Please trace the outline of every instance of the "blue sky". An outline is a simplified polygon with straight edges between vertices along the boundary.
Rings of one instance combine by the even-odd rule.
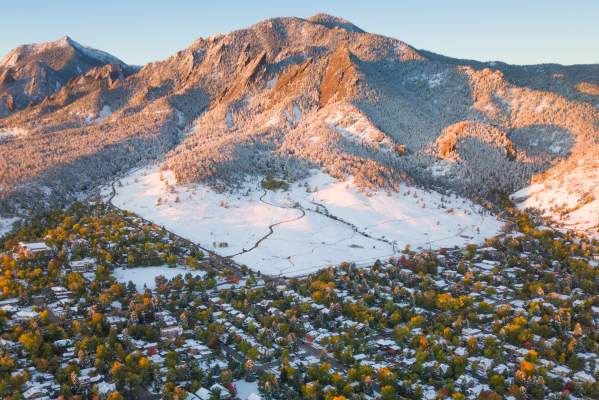
[[[455,57],[487,61],[498,60],[519,64],[554,62],[565,64],[599,63],[599,0],[544,1],[538,0],[497,0],[493,2],[481,0],[419,0],[365,0],[279,1],[259,0],[237,1],[222,0],[202,1],[180,0],[161,1],[145,0],[105,0],[99,1],[79,0],[19,0],[4,3],[0,15],[0,52],[2,56],[12,48],[20,44],[53,40],[67,34],[81,43],[107,51],[132,64],[140,64],[165,58],[190,44],[194,39],[245,27],[264,19],[277,16],[307,17],[319,12],[324,12],[345,18],[368,31],[398,38],[416,47]]]

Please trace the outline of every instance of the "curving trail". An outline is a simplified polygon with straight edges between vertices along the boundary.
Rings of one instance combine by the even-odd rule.
[[[287,207],[278,205],[265,201],[264,198],[268,192],[265,189],[260,199],[260,201],[268,205],[279,208],[288,209],[296,209],[300,211],[301,215],[290,219],[277,222],[268,226],[269,232],[258,240],[250,249],[244,249],[237,253],[230,255],[226,256],[226,258],[230,258],[247,253],[255,249],[265,240],[274,233],[274,227],[287,223],[293,222],[299,220],[305,216],[305,210],[301,207]]]
[[[325,217],[335,221],[346,225],[351,228],[354,232],[367,238],[375,240],[389,245],[394,246],[394,243],[391,241],[383,238],[375,237],[361,230],[354,224],[336,216],[330,213],[327,207],[323,204],[313,201],[309,202],[317,206],[317,208],[313,210],[309,209],[309,211],[315,212]],[[325,211],[320,211],[318,207],[322,208]]]

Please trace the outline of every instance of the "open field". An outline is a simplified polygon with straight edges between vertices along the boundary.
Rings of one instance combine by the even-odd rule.
[[[203,185],[177,186],[171,173],[158,171],[155,167],[135,171],[115,185],[116,194],[112,202],[118,207],[130,210],[172,231],[224,256],[230,256],[239,263],[268,274],[299,275],[345,261],[364,262],[391,256],[408,245],[414,248],[436,248],[482,242],[484,238],[495,235],[500,230],[502,223],[478,206],[465,199],[407,186],[402,187],[399,193],[364,193],[357,190],[351,181],[339,182],[324,173],[317,172],[306,180],[294,184],[286,191],[266,191],[261,188],[259,181],[247,182],[243,188],[234,193],[218,193]]]

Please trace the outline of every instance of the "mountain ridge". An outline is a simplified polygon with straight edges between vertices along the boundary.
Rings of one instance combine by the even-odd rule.
[[[481,201],[498,201],[495,192],[509,194],[525,186],[536,175],[572,160],[592,159],[597,153],[599,109],[599,66],[521,66],[454,59],[415,48],[399,40],[366,32],[346,20],[321,14],[311,18],[273,18],[224,35],[201,38],[165,60],[146,64],[134,72],[116,64],[99,65],[73,78],[59,90],[37,103],[0,118],[0,130],[24,130],[28,135],[5,135],[0,148],[5,158],[5,171],[0,177],[3,198],[19,197],[18,204],[26,203],[24,193],[35,199],[36,186],[50,188],[51,195],[44,198],[47,203],[58,202],[147,160],[161,158],[165,169],[172,169],[180,182],[205,182],[222,188],[235,187],[245,176],[273,174],[288,180],[303,178],[315,167],[343,180],[351,176],[364,190],[395,189],[404,181],[458,192]],[[28,161],[18,156],[24,147],[30,152]],[[96,166],[92,171],[81,162]]]

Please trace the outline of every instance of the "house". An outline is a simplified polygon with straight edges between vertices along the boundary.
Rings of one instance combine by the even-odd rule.
[[[57,300],[60,300],[68,298],[72,293],[72,292],[65,288],[61,286],[54,286],[50,288],[50,289],[54,298]]]
[[[47,390],[39,386],[34,386],[22,393],[24,399],[29,400],[48,398],[48,394]]]
[[[47,256],[52,254],[53,250],[43,242],[30,243],[20,242],[15,249],[15,253],[22,256],[27,257],[32,257],[38,255],[43,255]]]
[[[587,383],[594,384],[596,381],[594,377],[590,374],[584,371],[579,371],[572,376],[573,380],[578,383]]]
[[[195,393],[196,398],[198,398],[201,400],[210,400],[212,397],[212,393],[207,389],[203,387],[200,387]]]
[[[96,384],[97,391],[99,396],[101,400],[103,400],[107,399],[110,394],[116,391],[116,385],[113,383],[108,383],[102,380]]]
[[[183,329],[181,327],[177,326],[170,326],[172,327],[161,328],[160,331],[161,337],[167,340],[174,340],[183,333]]]
[[[223,386],[217,383],[214,383],[210,388],[210,392],[213,393],[218,392],[219,394],[219,398],[222,400],[229,399],[231,396],[230,392]]]
[[[36,312],[28,309],[24,309],[17,312],[12,316],[12,320],[18,323],[24,323],[28,322],[33,319],[37,319],[40,315]]]
[[[89,272],[94,271],[94,268],[96,263],[96,259],[89,257],[87,257],[80,260],[74,260],[69,262],[70,268],[71,266],[72,271],[79,272]]]

